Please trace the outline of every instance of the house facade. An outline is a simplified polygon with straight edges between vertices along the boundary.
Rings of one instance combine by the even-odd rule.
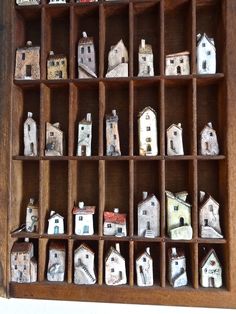
[[[197,73],[200,74],[215,74],[216,72],[216,50],[214,40],[213,38],[209,38],[205,33],[203,34],[198,34],[197,37]]]
[[[200,154],[203,155],[219,155],[219,146],[216,131],[214,130],[211,122],[209,122],[203,129],[200,134]]]
[[[186,268],[186,259],[185,255],[183,251],[174,247],[173,247],[168,250],[168,261],[169,259],[168,276],[170,285],[174,287],[175,288],[183,286],[186,286],[188,283]]]
[[[95,206],[86,206],[85,207],[84,202],[79,202],[78,207],[76,205],[73,209],[73,213],[75,216],[75,234],[80,235],[93,235],[94,233],[93,218],[95,211]]]
[[[75,250],[74,255],[74,283],[80,285],[90,285],[95,284],[97,279],[96,278],[94,261],[95,255],[93,251],[86,245],[82,244]]]
[[[55,55],[53,51],[50,51],[50,53],[47,62],[47,79],[49,80],[62,79],[66,79],[68,78],[67,71],[67,59],[65,55]],[[51,2],[48,4],[59,3],[67,3],[65,2]]]
[[[78,77],[83,79],[88,78],[95,78],[97,77],[96,72],[96,64],[95,49],[93,37],[88,37],[86,32],[83,32],[83,37],[79,40],[78,47]]]
[[[150,249],[148,246],[145,251],[136,259],[136,265],[137,285],[139,286],[143,286],[141,287],[149,286],[153,286],[153,260],[150,254]]]
[[[26,226],[25,228],[26,232],[38,232],[38,227],[39,213],[39,209],[38,205],[33,198],[31,198],[27,207],[26,212]]]
[[[126,218],[126,214],[123,214],[119,213],[119,209],[115,207],[114,212],[104,212],[104,235],[115,236],[120,237],[127,236]]]
[[[118,126],[118,116],[116,112],[116,110],[112,110],[112,114],[110,115],[106,115],[106,155],[109,156],[120,156],[121,154],[120,146],[120,142]]]
[[[146,107],[139,113],[138,118],[139,140],[139,155],[144,156],[154,156],[158,155],[158,141],[157,136],[158,138],[157,129],[157,118],[155,110],[150,107]]]
[[[64,152],[64,137],[63,132],[60,128],[60,124],[58,123],[56,123],[52,124],[47,122],[46,125],[46,145],[45,156],[63,156]]]
[[[87,113],[86,118],[79,122],[78,129],[78,141],[77,152],[77,156],[91,156],[91,152],[92,136],[92,124],[91,113]]]
[[[56,282],[60,282],[64,281],[65,273],[65,265],[66,251],[65,246],[63,243],[56,241],[55,242],[51,242],[49,246],[49,258],[47,272],[47,280],[50,281]]]
[[[188,50],[184,52],[176,53],[167,55],[166,58],[166,65],[165,74],[168,75],[189,75],[190,73],[189,54]]]
[[[146,43],[144,39],[142,39],[139,48],[139,71],[138,76],[143,77],[150,76],[154,76],[153,56],[152,46],[147,44]]]
[[[117,44],[111,47],[108,57],[108,70],[106,76],[107,77],[128,77],[128,51],[124,44],[123,40],[121,39]]]
[[[57,213],[56,213],[53,211],[51,211],[50,214],[50,218],[48,220],[48,234],[55,234],[53,235],[60,234],[64,234],[64,217],[63,217]]]
[[[31,117],[33,117],[33,114],[30,112],[28,112],[28,116],[24,124],[24,156],[37,156],[38,154],[38,143],[37,126],[35,120]]]
[[[183,141],[182,134],[183,130],[181,124],[181,123],[176,124],[172,124],[167,130],[167,155],[170,156],[184,155]]]
[[[202,287],[209,288],[218,288],[222,287],[223,282],[222,281],[222,267],[214,249],[211,249],[205,257],[201,263],[200,270],[200,283]]]

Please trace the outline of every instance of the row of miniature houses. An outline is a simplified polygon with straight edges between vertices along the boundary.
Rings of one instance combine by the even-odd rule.
[[[20,6],[25,6],[36,5],[40,5],[41,1],[42,0],[16,0],[16,4]],[[48,4],[65,4],[69,2],[68,0],[48,0]],[[85,3],[94,2],[98,2],[98,0],[75,0],[76,3]],[[115,1],[113,0],[104,0],[107,1]]]
[[[33,243],[27,242],[20,243],[15,241],[11,251],[11,282],[28,283],[37,281],[37,263],[34,257],[33,247]],[[82,244],[74,251],[74,283],[80,285],[93,285],[97,282],[95,267],[95,254],[86,244]],[[105,283],[110,286],[124,285],[127,284],[126,263],[125,259],[121,254],[119,245],[117,242],[115,247],[111,246],[105,258]],[[186,259],[184,251],[173,247],[168,250],[168,277],[170,285],[175,288],[188,285],[188,279],[186,265]],[[65,245],[57,241],[58,242],[51,242],[49,246],[49,256],[47,270],[47,280],[53,282],[61,282],[65,280],[66,258],[66,252]],[[215,251],[211,249],[200,264],[200,282],[203,287],[209,287],[220,288],[222,285],[222,268]],[[136,271],[137,285],[142,287],[154,285],[153,261],[149,247],[136,258]]]
[[[139,156],[154,156],[158,155],[158,142],[157,119],[156,112],[150,107],[146,107],[138,116],[139,142]],[[63,156],[64,154],[65,140],[63,131],[62,131],[58,122],[53,124],[46,122],[46,143],[45,156]],[[112,115],[106,115],[106,156],[121,156],[120,140],[118,124],[118,117],[116,110],[112,110]],[[92,118],[89,112],[86,117],[78,123],[78,129],[77,156],[92,156]],[[38,142],[37,127],[36,123],[32,117],[32,113],[28,112],[28,117],[24,124],[24,156],[38,156]],[[175,156],[184,155],[183,138],[183,130],[180,123],[176,124],[172,124],[166,131],[167,145],[167,156]],[[211,122],[209,122],[203,129],[200,134],[200,147],[199,151],[200,155],[219,155],[219,146],[216,131],[214,130]]]
[[[176,194],[166,191],[167,221],[167,231],[171,239],[176,240],[188,240],[192,239],[191,212],[191,206],[187,201],[188,192],[183,191]],[[160,203],[154,194],[149,194],[143,191],[143,200],[137,205],[138,236],[149,238],[160,237]],[[219,204],[215,201],[213,197],[202,191],[200,193],[199,224],[200,236],[203,238],[223,238],[220,225]],[[84,202],[79,202],[78,206],[74,206],[72,213],[75,215],[75,235],[86,236],[94,234],[94,227],[93,218],[96,209],[95,206],[85,206]],[[120,213],[118,208],[115,208],[113,212],[104,211],[103,235],[108,236],[124,237],[127,236],[127,222],[125,213]],[[31,198],[26,211],[26,219],[25,230],[28,232],[38,232],[38,207]],[[58,213],[51,211],[48,223],[47,234],[64,234],[64,218]]]
[[[36,80],[40,79],[40,47],[33,47],[31,41],[28,41],[26,47],[17,49],[16,54],[15,79],[21,80],[26,79]],[[83,79],[92,78],[97,78],[96,61],[96,56],[94,42],[93,38],[87,36],[86,32],[83,32],[83,38],[79,39],[78,50],[78,77]],[[214,42],[213,38],[208,38],[206,34],[200,35],[198,36],[197,57],[197,68],[198,74],[216,74],[216,54]],[[118,43],[111,47],[108,57],[108,68],[106,77],[110,78],[119,77],[128,77],[128,51],[121,39]],[[179,52],[181,53],[170,54],[166,56],[166,66],[165,75],[190,75],[189,52]],[[47,77],[49,80],[60,79],[67,79],[67,59],[65,55],[55,55],[51,50],[47,63]],[[151,45],[147,45],[143,38],[139,48],[139,72],[138,76],[145,77],[154,76],[154,59]]]

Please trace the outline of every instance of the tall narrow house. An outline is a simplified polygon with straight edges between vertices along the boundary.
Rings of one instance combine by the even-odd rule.
[[[153,56],[152,46],[147,44],[146,45],[145,39],[142,39],[139,48],[139,71],[138,76],[143,77],[150,76],[154,76]]]
[[[182,136],[183,130],[181,124],[181,123],[176,124],[172,124],[167,130],[167,155],[170,156],[184,155],[183,140]]]
[[[87,114],[86,118],[79,122],[78,129],[78,141],[77,152],[77,156],[91,156],[91,152],[92,134],[92,124],[91,113],[87,113]]]
[[[116,112],[116,110],[112,110],[112,114],[110,115],[106,115],[106,155],[109,156],[119,156],[121,155],[120,144],[119,134],[118,125],[118,116]]]
[[[96,72],[96,66],[95,49],[93,37],[88,37],[86,32],[83,32],[83,37],[79,40],[78,49],[78,77],[84,79],[92,78],[96,78],[97,77]]]
[[[28,116],[24,124],[24,156],[37,156],[38,154],[38,145],[37,126],[35,120],[31,117],[33,117],[33,114],[30,112],[28,112]]]
[[[211,156],[215,155],[219,155],[219,146],[216,131],[214,130],[211,122],[209,122],[203,129],[200,134],[200,144],[199,142],[200,150],[200,155],[211,155]]]
[[[95,255],[93,251],[86,245],[82,244],[75,250],[74,255],[74,283],[80,285],[92,285],[96,283],[95,265],[94,258],[95,260]]]
[[[215,74],[216,72],[216,50],[214,40],[213,38],[209,38],[205,33],[203,34],[198,34],[197,37],[197,73],[200,74]]]

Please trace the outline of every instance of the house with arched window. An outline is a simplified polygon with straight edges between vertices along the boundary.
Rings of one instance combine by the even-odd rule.
[[[165,74],[168,75],[188,75],[190,74],[190,70],[189,57],[190,53],[188,51],[184,51],[184,52],[177,53],[166,55],[166,65]]]

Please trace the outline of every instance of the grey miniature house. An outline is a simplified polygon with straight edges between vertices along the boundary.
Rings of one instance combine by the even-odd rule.
[[[78,47],[78,77],[82,79],[95,78],[97,77],[96,72],[96,67],[95,50],[94,41],[92,37],[88,37],[86,32],[83,32],[83,37],[79,40]]]
[[[48,80],[63,79],[67,79],[67,59],[65,55],[61,54],[55,55],[53,51],[50,51],[49,56],[47,62],[47,78]]]
[[[112,110],[112,114],[110,115],[106,115],[106,155],[109,156],[120,156],[121,154],[120,146],[120,142],[118,126],[118,116],[116,112],[116,110]]]
[[[141,111],[138,116],[139,141],[139,155],[144,156],[155,156],[158,154],[157,127],[157,118],[156,113],[154,109],[148,106]]]
[[[136,265],[137,285],[139,286],[143,286],[141,287],[149,286],[153,286],[153,260],[150,254],[150,249],[148,246],[145,251],[136,259]]]
[[[166,55],[166,67],[165,74],[168,75],[189,75],[190,73],[189,54],[188,50],[183,52]]]
[[[93,251],[86,245],[82,244],[75,250],[74,255],[74,283],[80,285],[90,285],[95,284],[97,279],[96,278],[94,262],[95,255]]]
[[[192,239],[192,235],[191,218],[191,205],[188,203],[186,201],[188,194],[186,191],[180,192],[174,194],[169,191],[166,191],[166,195],[167,217],[167,230],[169,235],[171,239],[178,240],[188,240]]]
[[[94,233],[93,218],[95,211],[95,206],[86,206],[85,207],[84,202],[79,202],[78,207],[76,205],[73,209],[73,213],[75,216],[75,234],[80,235],[93,235]]]
[[[209,122],[203,129],[200,134],[200,155],[219,155],[219,148],[217,136],[216,131],[214,130],[211,122]]]
[[[49,257],[47,273],[47,280],[50,281],[56,282],[60,282],[64,281],[65,273],[65,261],[66,253],[65,246],[64,244],[57,241],[54,242],[51,242],[49,246]]]
[[[124,285],[127,284],[126,266],[124,257],[121,255],[120,250],[120,246],[117,242],[116,244],[116,248],[112,247],[110,247],[110,248],[107,255],[105,259],[105,283],[110,286]]]
[[[29,283],[36,282],[37,280],[37,263],[34,257],[34,248],[33,243],[27,241],[29,240],[27,238],[25,242],[15,242],[11,250],[11,280],[12,282],[23,283]]]
[[[200,267],[200,283],[202,287],[209,288],[218,288],[222,287],[222,267],[220,262],[214,249],[211,249],[202,261]]]
[[[216,72],[216,50],[214,40],[213,38],[209,38],[205,33],[203,34],[198,34],[197,37],[197,73],[200,74],[215,74]]]
[[[50,234],[55,234],[53,235],[60,234],[64,234],[64,217],[63,217],[59,214],[54,211],[51,211],[50,214],[50,216],[48,220],[48,229],[47,233]]]
[[[214,198],[203,191],[200,191],[200,203],[199,214],[199,218],[200,236],[203,238],[223,238],[221,229],[220,224],[219,208],[219,204]]]
[[[20,6],[33,5],[38,5],[40,4],[40,0],[16,0],[16,4]]]
[[[124,44],[123,40],[121,39],[117,44],[111,47],[108,58],[108,70],[106,76],[107,77],[109,78],[114,77],[128,77],[128,51]]]
[[[39,209],[38,205],[33,198],[31,198],[27,207],[26,212],[26,226],[25,228],[27,232],[38,232],[38,227],[39,213]]]
[[[57,123],[52,124],[47,122],[46,125],[46,145],[45,156],[63,156],[64,152],[64,136],[63,132],[60,128],[60,125],[61,124]]]
[[[138,235],[143,237],[152,238],[160,236],[160,204],[158,200],[154,194],[150,194],[149,196],[147,192],[143,192],[143,199],[138,205]]]
[[[168,273],[169,281],[170,285],[174,287],[175,288],[183,286],[186,286],[188,282],[186,270],[186,259],[185,255],[183,251],[174,247],[173,247],[169,249],[168,254],[168,260],[169,264]]]
[[[37,156],[38,154],[38,143],[37,130],[37,126],[35,120],[31,117],[33,117],[33,114],[30,112],[28,112],[28,116],[24,124],[24,156]]]
[[[142,39],[139,48],[139,71],[138,76],[143,77],[150,76],[154,76],[153,56],[152,46],[147,44],[146,43],[144,39]]]
[[[104,235],[108,235],[113,236],[122,237],[127,235],[126,218],[126,214],[123,214],[119,213],[119,209],[115,207],[114,212],[104,212]]]
[[[182,134],[183,130],[181,124],[181,123],[176,124],[172,124],[167,130],[167,155],[170,156],[184,155],[183,141]]]
[[[77,152],[77,156],[91,156],[91,152],[92,136],[92,124],[91,113],[87,113],[86,118],[79,122],[78,129],[78,141]]]

